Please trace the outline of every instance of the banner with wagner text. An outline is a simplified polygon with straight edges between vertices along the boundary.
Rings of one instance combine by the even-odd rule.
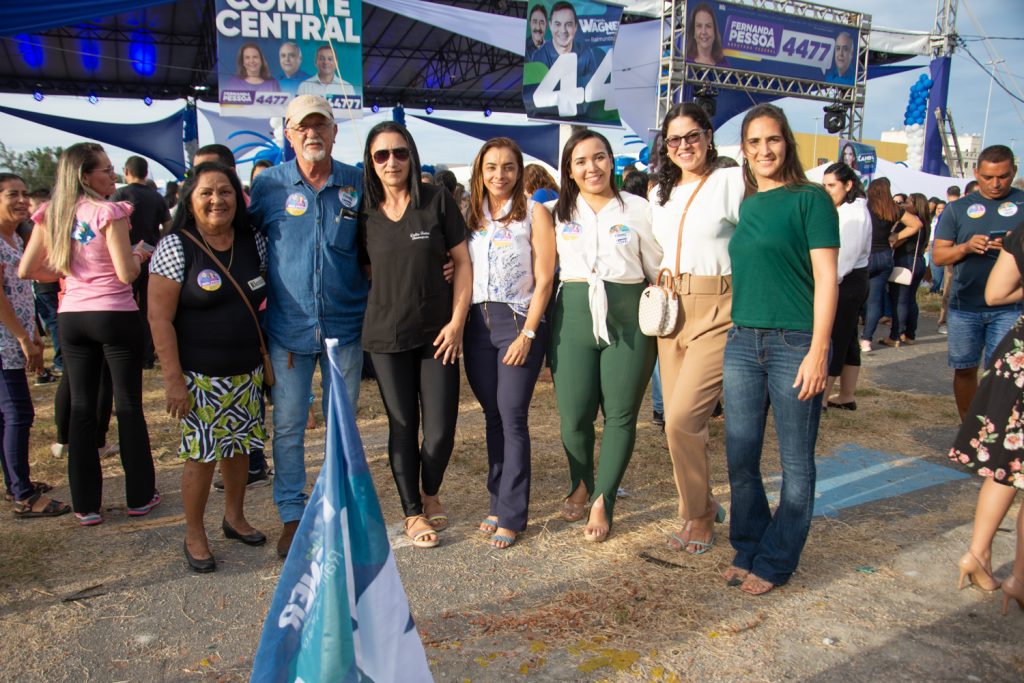
[[[527,29],[523,84],[523,96],[526,113],[530,118],[561,121],[574,124],[619,126],[619,118],[612,83],[612,53],[623,9],[589,0],[530,0],[527,10]]]
[[[296,95],[311,94],[325,96],[335,111],[335,118],[361,116],[363,96],[361,35],[362,31],[362,0],[216,0],[219,100],[223,115],[262,118],[283,115],[289,101]]]

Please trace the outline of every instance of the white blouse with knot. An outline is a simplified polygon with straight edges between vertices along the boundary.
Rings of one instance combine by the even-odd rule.
[[[499,302],[508,304],[515,312],[526,316],[535,288],[532,261],[532,245],[531,241],[532,221],[535,202],[531,199],[527,201],[526,217],[522,220],[504,222],[493,218],[488,202],[485,198],[483,210],[484,225],[471,227],[469,251],[473,266],[472,303]],[[509,198],[496,214],[500,217],[506,216],[511,209],[512,202]]]
[[[652,231],[650,207],[646,199],[627,193],[621,193],[621,203],[613,198],[596,214],[582,197],[578,197],[572,218],[560,218],[555,224],[556,244],[560,267],[560,280],[586,280],[589,285],[589,297],[595,340],[610,343],[606,320],[608,308],[604,282],[632,284],[655,280],[663,252]]]

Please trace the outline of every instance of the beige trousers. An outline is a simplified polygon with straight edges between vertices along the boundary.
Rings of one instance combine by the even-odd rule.
[[[707,451],[708,421],[722,393],[723,363],[727,332],[731,326],[731,307],[732,299],[731,276],[693,276],[684,273],[676,281],[676,290],[679,295],[679,321],[675,335],[658,339],[658,353],[665,409],[665,428],[679,500],[679,516],[685,520],[714,518],[716,511],[710,489],[710,464]]]

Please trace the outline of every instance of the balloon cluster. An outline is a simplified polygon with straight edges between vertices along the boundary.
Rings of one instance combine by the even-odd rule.
[[[925,135],[926,127],[925,123],[928,112],[928,97],[934,81],[925,74],[921,74],[916,82],[910,87],[908,103],[905,112],[904,121],[907,143],[907,164],[909,168],[919,170],[923,163]]]

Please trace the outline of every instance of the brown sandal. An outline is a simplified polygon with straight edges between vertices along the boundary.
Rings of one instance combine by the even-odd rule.
[[[42,493],[46,493],[52,490],[53,488],[49,483],[38,481],[40,482],[30,482],[35,492]],[[14,502],[14,498],[13,494],[9,492],[5,492],[4,499],[7,502]]]
[[[415,547],[422,548],[432,548],[438,546],[440,542],[437,530],[430,525],[426,517],[422,514],[405,518],[405,533]],[[417,532],[413,531],[416,525],[421,522],[428,527]],[[424,540],[424,537],[434,536],[433,540]]]
[[[71,512],[71,506],[51,498],[46,504],[42,510],[33,510],[33,507],[38,501],[42,495],[41,491],[37,490],[34,494],[24,501],[15,501],[13,513],[16,518],[24,519],[60,516]]]

